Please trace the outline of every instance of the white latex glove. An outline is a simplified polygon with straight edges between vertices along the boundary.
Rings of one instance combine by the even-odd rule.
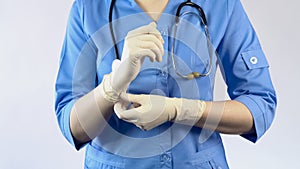
[[[149,25],[143,26],[129,32],[126,37],[124,43],[121,61],[115,60],[113,63],[113,68],[111,80],[111,84],[113,89],[118,93],[127,90],[128,87],[131,81],[135,79],[139,72],[146,56],[153,62],[156,61],[161,62],[164,54],[164,50],[163,46],[164,42],[162,37],[160,33],[156,28],[156,23],[152,21]]]
[[[125,93],[121,95],[122,100],[114,105],[114,109],[117,116],[125,121],[135,124],[138,127],[145,130],[149,130],[155,127],[168,121],[171,121],[187,125],[193,125],[198,122],[202,115],[206,107],[206,103],[204,101],[187,99],[181,98],[170,98],[162,96],[156,95],[141,95],[125,94]],[[130,107],[129,103],[133,103]]]

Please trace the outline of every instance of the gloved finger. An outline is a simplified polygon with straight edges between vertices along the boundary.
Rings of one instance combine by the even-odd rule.
[[[136,126],[137,127],[144,131],[145,131],[144,126],[137,124],[135,124]]]
[[[139,44],[139,47],[143,49],[143,50],[148,49],[150,49],[154,54],[155,52],[155,57],[154,59],[159,62],[161,61],[163,53],[155,43],[148,41],[143,41],[143,42]]]
[[[144,34],[152,34],[156,36],[157,36],[158,39],[163,43],[164,43],[164,41],[162,37],[160,32],[158,31],[156,27],[157,27],[157,26],[155,22],[151,22],[150,24],[143,26],[128,32],[127,36],[126,37],[126,38],[130,38],[138,36]]]
[[[112,64],[112,71],[115,72],[119,67],[121,63],[122,62],[118,59],[115,59]]]
[[[140,34],[147,33],[151,32],[156,29],[157,26],[155,22],[151,22],[150,24],[139,27],[133,30],[129,31],[127,35],[135,35]]]
[[[128,122],[133,123],[137,123],[140,118],[142,108],[141,110],[140,106],[139,108],[134,108],[126,110],[124,110],[124,105],[121,105],[123,104],[119,102],[114,105],[114,110],[119,119],[121,119]]]
[[[149,41],[153,43],[155,43],[155,45],[159,48],[161,55],[158,55],[157,61],[161,61],[162,59],[163,54],[164,56],[164,47],[162,42],[161,44],[161,41],[155,36],[151,34],[147,34],[149,35],[139,36],[138,39],[144,42],[149,42]],[[142,44],[141,42],[140,44]]]
[[[157,24],[155,22],[151,22],[149,25],[154,29],[150,29],[152,30],[148,33],[153,34],[157,37],[157,39],[158,37],[163,44],[164,42],[164,41],[161,34],[157,28]]]
[[[156,35],[150,34],[144,34],[137,37],[138,40],[147,41],[155,42],[159,48],[163,51],[163,44],[165,44],[161,42],[160,39],[155,36]]]
[[[139,106],[141,107],[129,109],[121,112],[119,112],[120,116],[122,116],[122,119],[124,119],[133,123],[137,123],[140,119],[140,118],[142,115],[144,111],[143,108],[144,110],[143,106]]]
[[[117,102],[114,106],[114,111],[117,116],[119,119],[123,119],[123,117],[121,113],[119,112],[125,111],[123,104],[121,102]]]
[[[132,34],[132,33],[127,35],[125,38],[126,41],[127,39],[127,41],[131,39],[136,38],[140,36],[151,35],[157,38],[158,39],[160,43],[164,44],[164,41],[161,34],[158,30],[154,30],[151,32],[142,33],[138,33]]]
[[[151,130],[152,129],[158,126],[158,125],[150,123],[142,123],[136,122],[135,125],[139,128],[145,131]]]
[[[145,131],[147,131],[153,129],[155,126],[142,125],[138,127]],[[136,126],[137,126],[137,125],[136,124]]]
[[[150,62],[154,62],[156,59],[156,53],[154,53],[154,51],[150,49],[145,49],[141,48],[140,50],[136,51],[137,53],[135,54],[139,56],[138,57],[142,59],[142,58],[149,57],[149,59],[152,61]]]
[[[160,32],[156,29],[152,30],[152,31],[147,33],[148,35],[152,35],[159,39],[159,41],[163,44],[164,44],[164,40]]]
[[[128,95],[130,94],[123,92],[120,94],[120,100],[125,101],[130,103],[131,102]]]
[[[120,113],[126,110],[126,108],[125,104],[121,102],[116,102],[118,103],[115,103],[114,107],[114,111],[118,117],[118,118],[122,119],[122,117]]]
[[[114,106],[114,111],[118,118],[123,120],[129,122],[133,123],[136,122],[136,119],[129,119],[125,116],[126,114],[127,109],[128,105],[129,104],[125,104],[125,102],[117,102]]]
[[[135,103],[139,105],[141,105],[144,99],[145,95],[141,95],[126,93],[124,92],[120,94],[120,99],[126,102]]]
[[[157,27],[156,21],[155,23],[154,21],[150,23],[149,26],[151,26],[155,28]]]
[[[117,107],[115,107],[119,109],[117,110],[123,111],[139,107],[140,105],[139,103],[135,103],[128,101],[130,100],[126,98],[129,96],[126,96],[125,92],[121,92],[120,97],[119,103],[118,101],[116,104],[118,103]]]

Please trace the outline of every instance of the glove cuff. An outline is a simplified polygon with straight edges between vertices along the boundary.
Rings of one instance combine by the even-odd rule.
[[[103,95],[105,99],[106,100],[110,102],[115,103],[119,101],[120,97],[120,93],[118,92],[112,87],[111,82],[111,74],[106,74],[108,75],[104,75],[102,83],[101,82],[102,88],[101,86],[103,93]]]
[[[197,123],[199,121],[203,114],[206,108],[206,104],[204,101],[200,100],[193,100],[181,98],[182,99],[176,99],[175,108],[176,106],[176,114],[174,120],[174,122],[187,125],[193,125]]]

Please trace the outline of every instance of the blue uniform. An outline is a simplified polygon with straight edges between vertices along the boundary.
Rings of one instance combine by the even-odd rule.
[[[203,8],[207,18],[212,44],[219,55],[214,55],[212,72],[209,76],[189,81],[178,77],[174,72],[170,55],[172,50],[174,18],[178,5],[185,0],[170,0],[157,24],[158,30],[163,34],[165,54],[161,63],[151,63],[147,58],[138,76],[129,86],[128,92],[138,94],[142,93],[163,94],[169,97],[182,97],[192,99],[213,100],[214,77],[217,63],[219,64],[225,81],[227,85],[230,98],[246,105],[251,112],[254,120],[255,131],[241,136],[255,143],[267,130],[273,121],[276,105],[276,97],[269,73],[269,66],[258,40],[257,36],[239,0],[196,0],[192,1]],[[145,168],[176,168],[180,169],[199,168],[228,168],[220,133],[196,127],[191,127],[168,122],[149,131],[142,131],[134,125],[118,119],[116,115],[112,115],[107,126],[102,134],[86,144],[85,168],[109,169],[116,168],[140,169]],[[71,10],[64,42],[56,84],[56,99],[55,106],[58,123],[63,134],[70,143],[78,149],[83,145],[76,145],[70,131],[69,118],[71,109],[76,100],[95,88],[101,82],[104,75],[111,72],[111,65],[115,57],[115,53],[108,25],[108,17],[111,0],[75,0]],[[178,69],[184,73],[189,73],[189,70],[203,72],[209,61],[209,57],[198,53],[205,51],[206,47],[200,47],[203,42],[203,29],[199,21],[191,16],[186,16],[188,23],[182,23],[185,29],[180,30],[176,38],[175,53],[177,60]],[[120,54],[121,54],[125,35],[131,30],[150,23],[151,20],[133,0],[117,0],[113,14],[115,35],[117,40]],[[183,11],[194,11],[191,7],[186,7]],[[190,23],[196,27],[188,26]]]

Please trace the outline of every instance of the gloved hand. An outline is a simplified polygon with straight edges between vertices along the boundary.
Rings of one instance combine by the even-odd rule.
[[[148,57],[152,62],[156,61],[161,62],[164,54],[164,50],[163,45],[164,41],[160,33],[156,28],[156,23],[152,21],[149,25],[143,26],[129,32],[126,36],[123,49],[121,61],[115,60],[113,63],[113,67],[115,67],[112,72],[111,83],[113,89],[117,92],[121,92],[127,89],[131,81],[135,79],[139,72],[145,58]]]
[[[138,127],[145,130],[149,130],[155,127],[168,121],[172,121],[178,123],[188,125],[193,125],[198,122],[202,115],[206,107],[206,103],[204,101],[187,99],[181,98],[170,98],[162,96],[156,95],[138,95],[128,94],[122,93],[120,102],[119,102],[114,105],[114,109],[117,116],[125,121],[135,124]],[[130,103],[133,103],[131,107],[130,108]]]
[[[148,57],[152,62],[156,61],[161,62],[164,54],[163,44],[164,42],[162,37],[160,33],[156,28],[156,24],[157,23],[153,22],[148,25],[143,26],[129,32],[128,33],[125,39],[124,44],[121,61],[117,59],[113,61],[112,68],[112,73],[103,77],[103,90],[104,96],[108,101],[116,103],[119,99],[120,92],[126,91],[131,81],[135,79],[139,72],[145,58]]]

